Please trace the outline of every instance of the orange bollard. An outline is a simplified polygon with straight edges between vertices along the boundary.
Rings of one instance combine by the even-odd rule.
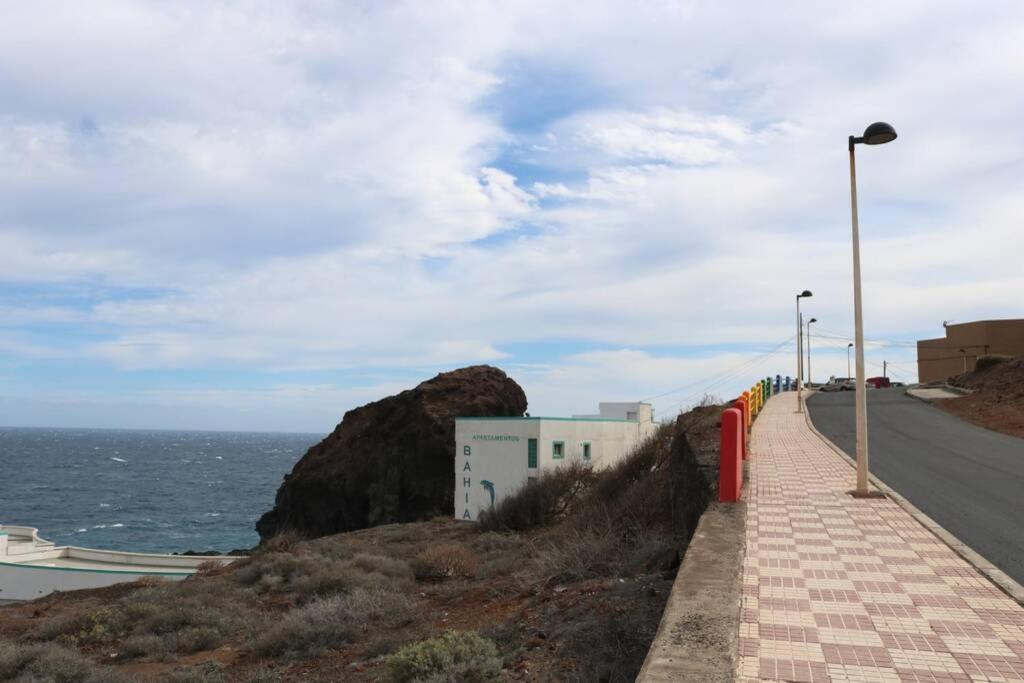
[[[741,453],[742,423],[742,412],[734,407],[723,411],[720,434],[720,460],[719,501],[724,502],[737,502],[740,498],[742,483],[742,457]]]
[[[745,428],[746,419],[745,415],[747,408],[742,398],[735,400],[732,404],[732,406],[743,414],[743,420],[741,424],[741,451],[743,460],[747,459],[749,452],[748,436],[747,431]]]
[[[744,402],[745,408],[744,418],[746,431],[749,431],[752,420],[751,399],[749,391],[744,391],[740,398]]]

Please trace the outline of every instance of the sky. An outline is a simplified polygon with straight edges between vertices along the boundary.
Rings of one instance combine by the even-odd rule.
[[[845,374],[853,331],[848,136],[881,119],[897,127],[895,143],[857,149],[868,373],[916,379],[914,340],[942,336],[942,322],[1024,316],[1021,222],[1024,217],[1024,6],[1019,2],[786,3],[626,2],[121,2],[89,2],[8,4],[0,28],[0,425],[328,432],[350,408],[411,387],[441,371],[484,362],[501,367],[525,388],[533,416],[594,412],[596,402],[651,399],[658,415],[667,416],[710,395],[728,399],[765,375],[795,375],[795,293],[811,289],[802,306],[812,325],[812,380]]]

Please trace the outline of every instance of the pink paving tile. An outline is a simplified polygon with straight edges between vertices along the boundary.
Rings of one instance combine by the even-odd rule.
[[[760,661],[759,678],[763,680],[774,680],[799,683],[826,683],[830,680],[824,663],[801,660],[783,660],[761,657]]]
[[[930,634],[910,633],[897,633],[879,632],[883,645],[889,650],[908,650],[938,652],[948,652],[949,648],[939,636]]]
[[[889,668],[893,667],[893,661],[887,648],[881,647],[850,645],[826,644],[821,645],[827,663],[831,663],[864,667]]]
[[[781,624],[761,624],[759,628],[759,635],[762,640],[781,640],[795,642],[815,643],[819,642],[817,630],[814,628],[810,628]]]
[[[890,499],[854,499],[846,494],[853,484],[853,468],[808,428],[802,415],[795,413],[795,395],[788,393],[772,397],[755,423],[752,439],[751,474],[744,583],[752,603],[743,607],[738,679],[748,681],[915,681],[1024,680],[1024,611]]]
[[[874,626],[870,618],[864,615],[854,614],[816,613],[814,615],[816,625],[821,628],[849,630],[853,630],[874,631]]]

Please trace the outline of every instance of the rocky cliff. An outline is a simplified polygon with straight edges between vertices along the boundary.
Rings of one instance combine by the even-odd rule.
[[[433,516],[453,514],[454,476],[454,418],[460,416],[522,416],[528,404],[522,388],[502,371],[491,366],[474,366],[440,374],[410,390],[349,411],[333,432],[303,456],[278,490],[274,507],[256,523],[262,540],[289,528],[309,538],[389,523],[423,520]]]

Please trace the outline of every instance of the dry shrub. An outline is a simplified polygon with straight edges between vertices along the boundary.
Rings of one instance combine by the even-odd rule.
[[[129,636],[123,640],[119,649],[119,654],[122,658],[129,659],[147,658],[156,659],[161,659],[167,655],[167,646],[160,636],[149,634]]]
[[[289,552],[293,551],[296,547],[304,538],[302,535],[293,529],[286,529],[263,541],[256,549],[256,554]]]
[[[207,560],[198,565],[194,576],[204,576],[218,573],[226,568],[226,566],[220,562],[212,560]]]
[[[664,425],[626,457],[608,468],[593,474],[586,487],[576,492],[569,512],[559,524],[550,527],[534,537],[532,557],[518,577],[526,587],[600,577],[633,575],[644,572],[667,570],[676,564],[678,554],[688,539],[673,537],[673,514],[671,457],[672,449],[685,439],[680,426],[670,423]],[[692,506],[702,511],[707,503],[706,484],[694,465],[690,470],[695,479]],[[720,413],[720,408],[700,408],[699,428],[716,430],[711,420]]]
[[[0,680],[35,681],[44,681],[84,683],[127,683],[131,678],[108,667],[96,665],[78,653],[54,643],[40,643],[28,645],[16,645],[7,641],[0,641]]]
[[[1012,359],[1013,356],[997,354],[990,354],[986,355],[982,355],[976,359],[975,368],[976,371],[984,370],[1000,364]]]
[[[189,654],[214,649],[219,646],[223,639],[223,634],[217,629],[210,626],[197,626],[182,629],[176,632],[174,638],[174,651]]]
[[[473,683],[495,680],[501,673],[502,661],[493,642],[473,632],[448,631],[440,636],[406,646],[387,658],[389,679],[395,683],[409,683],[415,681],[458,681],[462,683]]]
[[[357,588],[349,594],[323,598],[289,612],[253,640],[251,648],[255,653],[264,656],[287,656],[310,655],[357,640],[368,628],[378,630],[407,625],[415,618],[414,603],[404,595],[375,588]]]
[[[494,507],[480,513],[478,526],[481,531],[521,531],[549,525],[569,514],[581,496],[595,480],[596,475],[589,464],[578,461],[572,461],[540,477],[537,481],[529,482],[502,500]]]
[[[100,607],[93,609],[83,609],[79,611],[36,621],[26,635],[26,639],[38,641],[57,641],[65,645],[84,645],[101,644],[119,638],[129,627],[129,620],[123,612],[111,607]]]
[[[247,586],[253,586],[260,592],[294,593],[300,601],[308,601],[316,598],[350,591],[358,587],[376,587],[394,591],[410,591],[415,585],[412,570],[406,561],[373,554],[361,553],[347,559],[342,559],[316,554],[267,553],[253,558],[236,569],[231,575],[232,580]]]
[[[413,569],[415,576],[418,580],[442,580],[454,577],[467,578],[472,578],[476,572],[478,561],[471,551],[464,545],[456,543],[431,545],[416,556],[413,561]]]

